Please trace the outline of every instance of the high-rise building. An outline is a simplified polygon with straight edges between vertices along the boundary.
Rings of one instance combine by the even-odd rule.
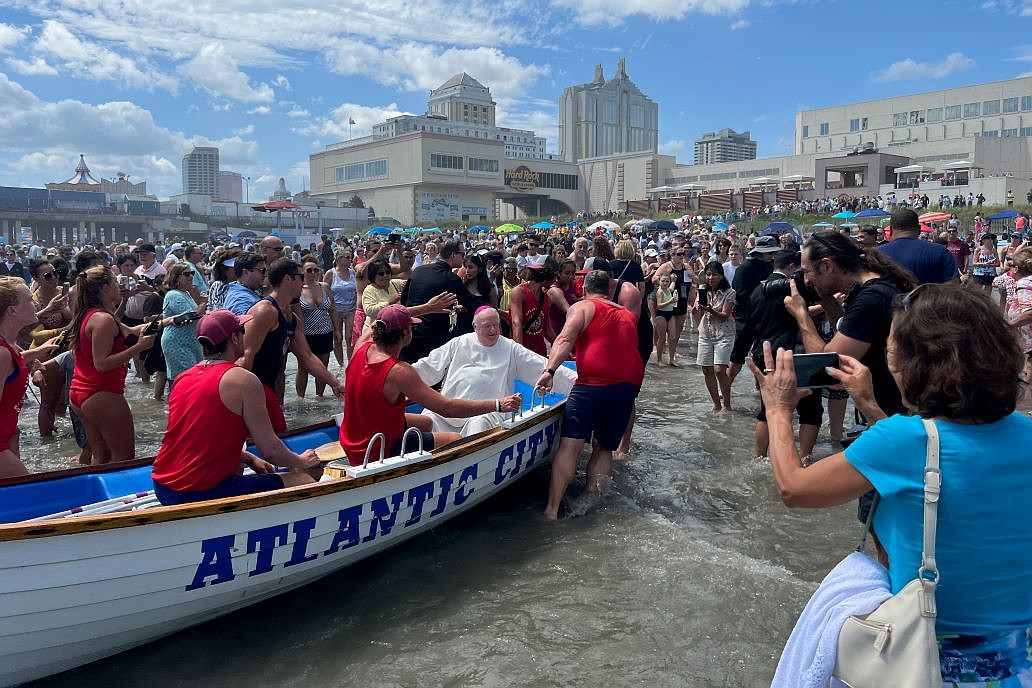
[[[488,88],[466,73],[463,72],[452,77],[439,87],[431,91],[428,102],[427,114],[440,116],[449,121],[494,126],[496,105]]]
[[[218,199],[226,201],[243,202],[243,178],[239,173],[231,171],[224,171],[220,170],[218,174]]]
[[[757,159],[757,145],[755,141],[751,140],[749,131],[738,133],[728,127],[715,132],[704,133],[694,144],[694,161],[697,165],[702,164],[721,163]]]
[[[658,149],[658,105],[642,92],[627,76],[625,58],[620,58],[614,78],[605,81],[601,64],[595,66],[595,77],[592,82],[568,87],[564,90],[559,102],[559,133],[560,153],[564,160],[572,162],[590,158],[638,153],[655,153]]]
[[[219,197],[219,149],[215,147],[200,147],[194,146],[182,159],[183,194],[198,194]]]

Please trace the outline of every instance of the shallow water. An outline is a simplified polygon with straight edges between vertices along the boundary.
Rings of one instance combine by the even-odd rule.
[[[860,531],[851,508],[788,511],[777,498],[768,463],[755,457],[752,447],[753,414],[758,402],[747,372],[734,385],[736,412],[713,415],[699,368],[659,368],[651,364],[642,393],[631,458],[616,466],[607,497],[581,517],[553,523],[542,519],[549,470],[540,469],[489,502],[404,545],[299,590],[138,649],[43,681],[37,685],[108,688],[141,681],[164,686],[493,686],[769,686],[781,649],[799,612],[823,575],[852,548]],[[65,420],[58,441],[39,444],[31,401],[23,417],[23,455],[32,470],[63,468],[77,451]],[[131,375],[127,391],[135,414],[139,454],[153,454],[164,426],[164,410]],[[288,390],[286,413],[291,426],[323,419],[338,409],[336,399],[298,400]],[[824,429],[817,454],[831,452]],[[583,487],[583,472],[569,492],[574,499]],[[695,350],[681,347],[687,361]]]

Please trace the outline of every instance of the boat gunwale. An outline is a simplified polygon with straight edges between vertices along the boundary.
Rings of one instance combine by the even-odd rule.
[[[433,459],[396,467],[380,473],[356,479],[347,478],[290,487],[265,492],[171,506],[161,506],[144,510],[74,518],[63,518],[27,523],[0,523],[0,542],[15,541],[149,525],[273,506],[360,488],[416,473],[462,458],[522,432],[561,413],[565,403],[565,398],[540,414],[508,429],[499,427],[471,436],[456,444],[432,453]],[[104,466],[104,471],[138,467],[153,462],[152,458]],[[298,429],[298,433],[326,427],[325,423]],[[64,477],[64,471],[55,471],[43,480]],[[0,483],[0,488],[6,484],[22,484],[33,480],[19,480],[15,483]],[[82,474],[78,469],[72,468],[73,475]]]

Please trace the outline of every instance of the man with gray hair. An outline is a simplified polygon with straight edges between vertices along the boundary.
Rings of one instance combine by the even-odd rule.
[[[412,365],[424,383],[431,386],[442,383],[440,393],[447,397],[466,399],[481,399],[500,398],[513,393],[515,380],[519,379],[529,385],[533,385],[547,361],[544,357],[500,335],[500,318],[497,310],[489,306],[482,306],[477,310],[473,319],[474,332],[452,339]],[[447,418],[425,409],[422,414],[428,416],[433,420],[433,430],[439,432],[458,432],[465,436],[497,427],[503,419],[503,414],[495,412],[467,418]],[[561,366],[556,371],[554,391],[565,394],[569,393],[577,378],[576,372]]]
[[[552,389],[557,371],[576,343],[577,351],[577,379],[565,405],[560,445],[553,463],[548,501],[544,514],[546,518],[555,519],[567,488],[576,471],[577,458],[585,443],[594,436],[595,443],[587,468],[587,493],[598,493],[611,472],[613,456],[628,425],[644,376],[644,365],[637,353],[637,314],[611,300],[612,276],[607,270],[592,270],[584,278],[585,299],[572,305],[568,310],[565,326],[554,342],[545,369],[534,386],[546,390]]]

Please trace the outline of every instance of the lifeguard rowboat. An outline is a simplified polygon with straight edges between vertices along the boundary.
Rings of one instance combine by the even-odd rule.
[[[145,460],[117,469],[82,469],[0,481],[0,686],[12,685],[50,675],[136,646],[301,586],[425,531],[474,506],[552,458],[559,442],[562,401],[528,411],[511,426],[494,429],[407,463],[387,460],[380,471],[267,493],[170,507],[149,506],[150,466]],[[331,422],[301,430],[283,439],[295,451],[317,447],[336,438],[338,428]]]

